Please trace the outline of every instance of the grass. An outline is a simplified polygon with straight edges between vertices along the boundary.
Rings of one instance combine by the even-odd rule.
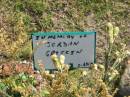
[[[112,66],[117,58],[115,52],[116,51],[125,52],[125,49],[121,50],[123,44],[120,44],[120,40],[124,40],[121,42],[124,44],[128,44],[130,40],[130,35],[129,37],[130,31],[129,27],[130,19],[130,12],[129,14],[130,1],[128,0],[72,0],[67,2],[66,0],[1,0],[0,7],[0,45],[1,43],[0,52],[0,56],[2,56],[0,63],[6,62],[12,60],[20,60],[29,59],[32,52],[31,49],[31,40],[30,33],[42,31],[43,32],[51,32],[58,31],[56,32],[66,31],[64,32],[71,31],[84,31],[93,30],[97,31],[97,63],[103,63],[105,58],[110,57],[107,59]],[[115,83],[120,76],[115,77],[115,71],[119,70],[120,73],[120,64],[115,63],[119,68],[111,69],[113,68],[104,68],[109,70],[107,72],[103,72],[106,73],[105,77],[101,78],[103,73],[98,72],[100,76],[98,76],[98,73],[91,73],[91,68],[89,74],[93,76],[88,77],[88,76],[83,79],[82,75],[82,70],[74,70],[67,73],[63,73],[59,72],[56,76],[55,80],[53,80],[52,75],[43,73],[44,77],[46,77],[46,81],[45,84],[47,84],[43,91],[37,92],[40,94],[35,93],[34,97],[40,97],[38,95],[46,96],[51,95],[50,97],[54,97],[52,96],[59,97],[54,93],[58,91],[60,95],[67,97],[67,95],[73,95],[73,97],[78,97],[86,92],[86,86],[90,93],[90,97],[94,97],[93,95],[97,95],[95,97],[106,97],[104,96],[110,97],[115,88],[117,87]],[[106,22],[112,22],[114,26],[119,26],[120,28],[119,38],[116,40],[114,48],[111,53],[114,54],[111,56],[104,56],[105,48],[109,46],[109,42],[106,40],[110,38],[109,37],[106,27]],[[19,73],[17,76],[9,77],[7,81],[10,81],[9,87],[13,87],[12,94],[15,90],[15,89],[19,91],[26,97],[26,93],[24,85],[20,82],[19,85],[16,85],[15,80],[20,77]],[[29,82],[26,87],[28,87],[27,92],[31,91],[33,85]],[[5,84],[1,84],[1,91]],[[61,81],[60,86],[62,87],[58,87],[59,81]],[[25,79],[29,75],[23,75]],[[22,79],[18,79],[18,81],[24,81]],[[114,77],[110,76],[114,73]],[[32,78],[28,77],[28,81]],[[110,80],[114,78],[114,82]],[[70,88],[71,92],[67,92]],[[87,80],[87,85],[85,81],[85,80]],[[78,84],[79,80],[81,84]],[[72,88],[68,86],[70,84]],[[76,89],[80,87],[81,85],[80,89]],[[54,81],[55,84],[52,84]],[[108,64],[108,62],[105,63]],[[100,83],[102,84],[97,84]],[[99,93],[96,92],[101,92]]]
[[[10,41],[16,42],[17,39],[20,42],[17,38],[20,33],[20,29],[27,34],[33,32],[37,32],[41,31],[45,32],[64,31],[79,31],[96,30],[100,35],[100,37],[104,37],[104,29],[102,29],[104,24],[109,21],[113,22],[121,27],[121,32],[128,34],[129,34],[128,24],[130,19],[129,10],[130,4],[128,0],[124,1],[118,0],[109,0],[111,1],[103,0],[73,0],[66,2],[68,1],[55,0],[57,1],[35,0],[37,1],[31,0],[27,1],[23,0],[13,0],[15,1],[7,0],[3,0],[5,1],[1,1],[0,8],[1,13],[0,18],[2,19],[1,24],[1,33],[7,34],[8,38],[9,41],[6,43],[12,45],[12,43],[10,43]],[[129,40],[129,36],[125,35],[127,36],[123,36],[125,42]],[[1,47],[2,52],[6,53],[9,52],[7,49],[2,49]],[[16,44],[19,48],[22,44],[25,45],[23,43],[19,43],[20,45]],[[23,25],[20,24],[20,18],[23,23]],[[99,38],[97,41],[101,40]],[[22,29],[20,28],[22,25]],[[3,31],[2,29],[4,29],[4,33]],[[4,43],[0,43],[3,44],[4,46]],[[5,39],[7,39],[6,36]],[[7,47],[8,48],[11,46]]]

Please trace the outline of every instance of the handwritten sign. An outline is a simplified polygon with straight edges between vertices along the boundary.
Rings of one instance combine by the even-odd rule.
[[[70,65],[74,68],[83,67],[88,67],[89,65],[90,64],[95,62],[96,42],[96,32],[50,32],[46,33],[42,32],[37,32],[39,33],[33,33],[32,36],[32,41],[34,52],[34,66],[36,69],[38,65],[36,65],[40,63],[44,64],[45,69],[55,69],[55,68],[51,60],[50,56],[55,53],[59,56],[62,54],[63,55],[66,57],[65,62],[65,63]]]

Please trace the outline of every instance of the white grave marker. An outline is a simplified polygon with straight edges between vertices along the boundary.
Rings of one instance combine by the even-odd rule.
[[[65,57],[65,63],[68,64],[69,64],[74,67],[72,68],[84,67],[88,67],[89,65],[90,64],[95,62],[96,46],[96,32],[49,32],[47,33],[43,32],[39,32],[37,33],[33,33],[32,36],[32,41],[34,53],[34,66],[36,69],[39,63],[39,62],[43,64],[44,64],[45,69],[55,69],[55,68],[51,60],[50,56],[54,53],[56,53],[59,57],[62,53]]]

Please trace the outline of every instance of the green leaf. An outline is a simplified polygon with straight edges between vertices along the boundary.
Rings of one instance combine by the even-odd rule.
[[[4,83],[0,82],[0,90],[3,90],[6,86]]]
[[[46,96],[50,94],[48,90],[47,89],[43,89],[45,90],[42,90],[40,94],[42,95],[40,96]]]

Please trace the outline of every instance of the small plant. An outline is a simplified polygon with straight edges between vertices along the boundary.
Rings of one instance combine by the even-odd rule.
[[[42,90],[46,90],[46,93],[47,91],[49,97],[113,97],[110,94],[109,90],[106,84],[107,83],[104,83],[102,79],[105,68],[104,66],[99,64],[100,65],[95,64],[90,68],[92,69],[85,70],[85,71],[81,69],[73,70],[74,71],[69,71],[69,65],[68,65],[64,63],[65,59],[66,58],[62,55],[58,58],[59,57],[55,54],[54,53],[51,57],[52,60],[57,70],[57,71],[54,72],[54,74],[51,74],[47,71],[41,71],[41,75],[44,80],[45,84],[46,83],[44,87],[42,87]]]
[[[118,80],[118,83],[120,82],[120,80],[123,70],[124,67],[123,62],[128,56],[128,52],[126,44],[124,43],[123,42],[119,35],[119,29],[118,27],[114,27],[111,23],[108,23],[107,26],[107,30],[109,34],[108,45],[107,49],[106,47],[105,59],[105,63],[104,63],[105,65],[104,80],[106,83],[110,83],[107,85],[112,85],[109,87],[113,88],[117,87],[119,84],[116,84]]]
[[[23,20],[25,16],[21,13],[19,13],[17,17],[19,17],[14,28],[15,30],[13,31],[17,34],[13,35],[13,33],[10,33],[9,35],[9,33],[6,29],[2,28],[0,28],[0,41],[1,47],[0,49],[1,53],[0,52],[1,56],[3,52],[6,56],[6,57],[10,59],[12,56],[15,60],[17,55],[18,55],[18,51],[22,50],[20,48],[27,42],[28,38],[25,27]],[[1,61],[0,63],[2,63]]]

